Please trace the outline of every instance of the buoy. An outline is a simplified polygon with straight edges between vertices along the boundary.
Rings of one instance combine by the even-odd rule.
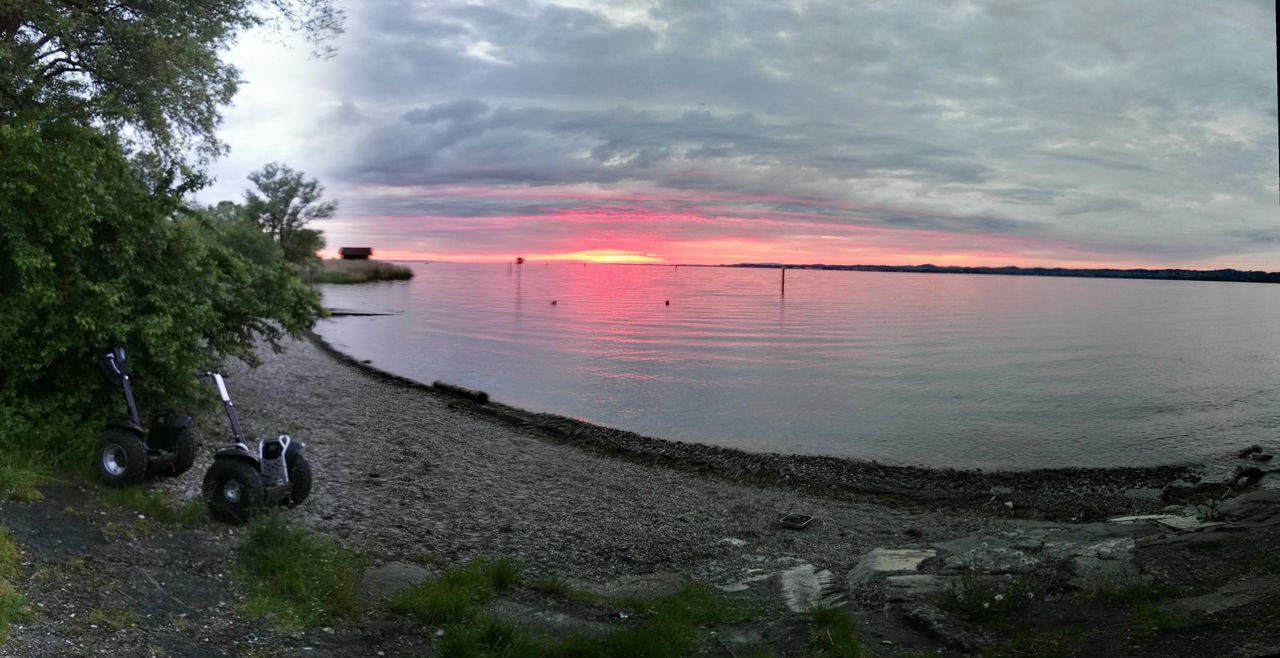
[[[670,305],[670,301],[668,299],[665,303],[666,306],[668,306]]]
[[[550,304],[554,306],[557,305],[557,301],[555,300],[551,301]]]

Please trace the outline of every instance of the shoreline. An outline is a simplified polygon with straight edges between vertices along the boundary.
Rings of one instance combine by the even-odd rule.
[[[1164,506],[1158,492],[1174,481],[1198,482],[1203,463],[1111,468],[1085,467],[1044,468],[1018,471],[991,471],[882,464],[853,458],[750,452],[734,448],[651,437],[556,414],[531,411],[493,401],[481,403],[439,390],[433,386],[377,368],[337,349],[314,331],[308,333],[308,341],[334,359],[380,381],[450,399],[450,403],[496,420],[549,441],[569,445],[582,451],[644,465],[712,477],[738,484],[785,488],[806,494],[841,500],[854,499],[911,507],[924,505],[958,507],[971,512],[986,509],[1000,516],[1069,521],[1094,520],[1121,513],[1156,511]]]

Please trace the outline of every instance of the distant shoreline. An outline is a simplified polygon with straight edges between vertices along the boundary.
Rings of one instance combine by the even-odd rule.
[[[1232,269],[1206,270],[1174,269],[1121,269],[1107,268],[1087,269],[1004,266],[1000,267],[938,266],[930,264],[901,266],[887,265],[837,265],[815,264],[749,263],[738,263],[719,267],[782,269],[833,270],[872,272],[897,272],[1031,276],[1056,277],[1206,281],[1258,283],[1280,283],[1280,272],[1244,271]]]
[[[1202,270],[1171,268],[1160,269],[1078,268],[1023,267],[1013,266],[940,266],[931,264],[913,265],[864,265],[760,263],[713,264],[694,263],[582,263],[596,265],[618,265],[648,267],[750,268],[765,269],[824,270],[844,271],[998,275],[1056,277],[1230,282],[1257,283],[1280,283],[1280,272],[1249,271],[1232,269]],[[420,261],[416,259],[400,259],[386,262],[424,262],[428,264],[450,264],[450,261]],[[531,261],[538,263],[556,262],[578,265],[578,261]],[[499,264],[503,261],[492,261]]]

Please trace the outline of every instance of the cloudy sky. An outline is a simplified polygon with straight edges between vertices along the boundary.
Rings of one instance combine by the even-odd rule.
[[[347,3],[348,24],[333,59],[316,60],[281,36],[250,34],[229,54],[247,80],[221,131],[232,152],[213,169],[219,180],[201,199],[239,198],[249,171],[277,159],[319,178],[341,205],[338,217],[320,223],[332,246],[373,246],[381,256],[457,260],[528,258],[724,263],[742,261],[1231,267],[1280,270],[1275,11],[1272,0],[1087,2],[967,1],[908,2],[684,0],[668,1],[512,0],[467,2],[390,0]]]

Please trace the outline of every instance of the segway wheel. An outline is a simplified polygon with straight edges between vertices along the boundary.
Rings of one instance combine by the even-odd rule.
[[[194,439],[188,428],[182,428],[172,441],[172,445],[165,447],[176,452],[176,456],[171,465],[172,470],[161,474],[175,477],[183,474],[189,470],[194,463],[196,454]]]
[[[95,451],[95,468],[105,485],[118,487],[137,483],[143,480],[147,472],[148,464],[146,447],[141,438],[134,433],[121,429],[112,428],[104,431],[100,438]]]
[[[255,510],[262,505],[264,497],[264,489],[257,469],[247,462],[229,459],[216,459],[205,475],[202,489],[211,517],[217,520],[236,525],[245,524]]]
[[[292,485],[290,495],[283,501],[285,505],[292,507],[301,504],[308,497],[312,487],[312,474],[309,464],[303,455],[299,453],[291,453],[286,456],[286,464],[289,480]]]

